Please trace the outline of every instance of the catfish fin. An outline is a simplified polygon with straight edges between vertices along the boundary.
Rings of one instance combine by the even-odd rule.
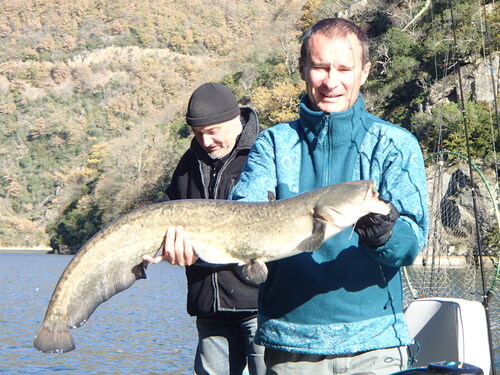
[[[47,353],[63,353],[71,351],[75,349],[75,344],[68,326],[60,325],[52,330],[47,328],[43,323],[36,336],[33,344],[35,348],[42,352]]]
[[[323,242],[325,238],[326,222],[320,218],[314,217],[313,220],[313,229],[312,234],[301,242],[297,247],[298,250],[302,252],[311,252],[319,248]]]
[[[144,262],[141,262],[134,266],[127,272],[121,273],[120,277],[115,278],[112,280],[102,277],[94,277],[94,282],[77,302],[72,303],[68,305],[68,318],[69,326],[76,329],[86,323],[89,318],[100,304],[105,302],[115,295],[129,288],[136,280],[146,278],[144,266]],[[99,275],[96,271],[93,275]]]
[[[249,280],[257,284],[263,283],[267,279],[268,271],[266,264],[262,260],[254,259],[244,266],[242,271],[245,277]]]
[[[147,263],[143,262],[141,262],[132,268],[132,272],[135,276],[136,280],[142,279],[146,279],[147,278],[146,273]]]

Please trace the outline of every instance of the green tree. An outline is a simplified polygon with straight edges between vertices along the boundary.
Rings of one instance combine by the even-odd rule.
[[[472,159],[481,160],[491,164],[494,150],[494,141],[492,137],[492,126],[491,128],[489,113],[484,104],[468,101],[465,107],[466,121],[468,132],[468,141]],[[467,149],[466,145],[465,128],[465,122],[463,121],[453,123],[449,128],[449,132],[443,143],[446,149],[463,153]],[[464,116],[460,116],[462,120]]]
[[[458,152],[463,154],[467,151],[466,143],[464,117],[460,104],[452,103],[438,105],[433,108],[431,113],[419,112],[414,113],[411,118],[411,130],[421,142],[424,149],[428,152],[434,152],[443,148],[446,150]],[[484,103],[467,102],[465,111],[467,122],[469,146],[472,159],[484,161],[491,164],[494,151],[493,130],[491,126],[488,108]]]
[[[50,244],[53,249],[64,251],[66,248],[74,252],[77,250],[92,236],[103,226],[102,212],[97,205],[92,203],[81,206],[79,198],[70,203],[64,211],[62,216],[58,222],[53,226],[48,226],[48,231],[51,235],[50,240]]]
[[[372,58],[372,64],[371,75],[364,88],[370,98],[370,110],[390,120],[395,121],[394,117],[389,114],[402,103],[408,103],[422,91],[418,86],[417,82],[421,73],[421,63],[420,59],[422,53],[420,44],[406,32],[400,29],[395,28],[391,28],[376,41],[377,47]]]

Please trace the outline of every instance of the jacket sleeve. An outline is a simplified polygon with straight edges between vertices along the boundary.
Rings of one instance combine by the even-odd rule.
[[[161,199],[161,201],[175,200],[180,199],[179,194],[179,190],[178,183],[179,181],[177,176],[176,175],[176,171],[178,174],[178,167],[177,167],[172,176],[171,182],[170,183]]]
[[[381,198],[388,200],[400,211],[400,217],[397,221],[390,238],[386,244],[374,250],[367,248],[368,253],[382,264],[394,267],[411,265],[426,243],[428,231],[428,208],[426,182],[425,167],[420,147],[415,137],[408,132],[393,128],[396,134],[392,135],[390,130],[383,138],[385,141],[379,143],[378,151],[372,157],[372,167],[375,160],[380,166],[379,191]]]
[[[197,160],[191,156],[189,149],[180,159],[172,175],[171,181],[165,192],[164,196],[162,197],[162,201],[169,200],[174,200],[195,198],[199,198],[198,196],[194,197],[190,196],[188,191],[190,182],[193,178],[190,174],[190,168],[197,168]]]
[[[235,186],[230,194],[228,199],[235,200],[240,200],[250,202],[263,202],[268,201],[269,192],[273,193],[276,197],[276,186],[277,182],[276,171],[276,164],[274,158],[275,154],[273,144],[268,132],[264,131],[259,136],[253,145],[247,158],[246,163],[241,172],[239,181]]]

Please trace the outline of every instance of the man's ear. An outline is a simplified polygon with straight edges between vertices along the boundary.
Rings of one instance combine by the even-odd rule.
[[[301,78],[301,79],[305,81],[304,68],[302,61],[302,60],[300,57],[298,60],[299,66],[299,70]]]
[[[370,70],[371,66],[371,62],[367,62],[364,67],[362,71],[361,80],[360,86],[361,85],[363,85],[366,81],[368,77]]]

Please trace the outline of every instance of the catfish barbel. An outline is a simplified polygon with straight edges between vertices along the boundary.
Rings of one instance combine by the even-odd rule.
[[[338,184],[317,189],[285,199],[261,203],[201,199],[168,201],[144,206],[120,217],[105,227],[84,244],[64,270],[54,290],[43,321],[34,341],[34,347],[43,352],[67,352],[76,348],[69,328],[78,328],[85,323],[98,306],[116,294],[130,287],[135,281],[146,277],[143,256],[156,254],[162,247],[162,243],[167,227],[181,225],[189,236],[195,253],[205,262],[217,264],[237,263],[245,266],[243,272],[248,279],[258,283],[264,282],[268,274],[265,262],[289,257],[302,252],[314,251],[326,240],[356,223],[359,218],[369,213],[388,214],[390,210],[386,203],[378,199],[374,181],[365,180]]]

